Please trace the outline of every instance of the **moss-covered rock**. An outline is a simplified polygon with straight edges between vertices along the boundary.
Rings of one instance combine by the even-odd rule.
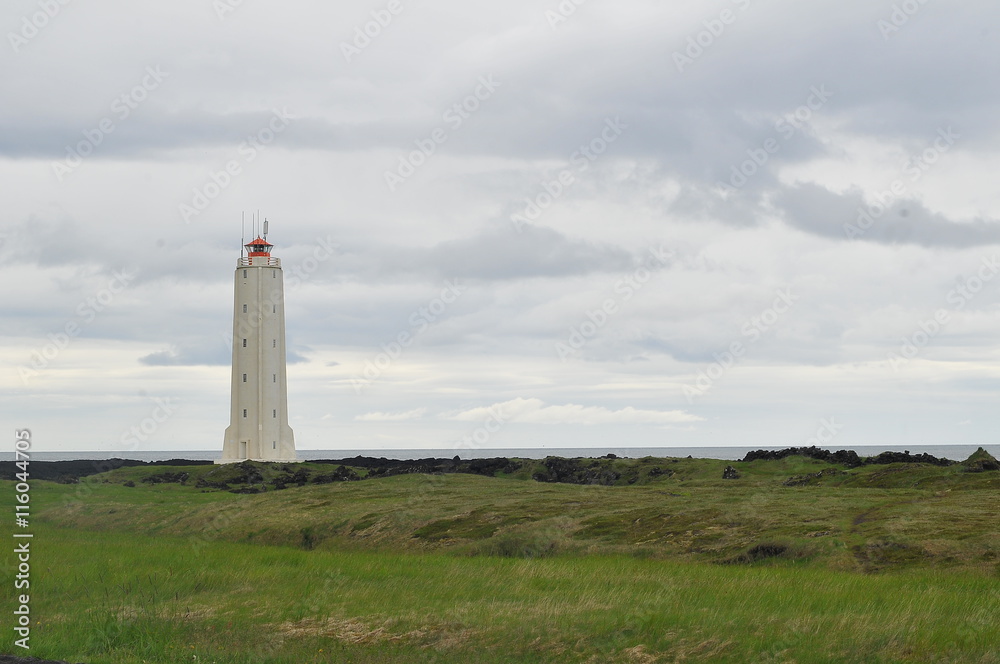
[[[962,464],[966,471],[971,472],[995,471],[1000,470],[1000,462],[983,448],[979,447],[976,452],[971,455]]]

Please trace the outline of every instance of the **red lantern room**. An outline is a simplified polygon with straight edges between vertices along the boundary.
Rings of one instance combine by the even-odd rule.
[[[244,245],[246,248],[248,253],[248,257],[270,257],[270,249],[274,246],[259,236],[257,238]]]

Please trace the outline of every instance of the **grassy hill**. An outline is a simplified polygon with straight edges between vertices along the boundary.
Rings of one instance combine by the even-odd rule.
[[[206,466],[123,468],[84,479],[81,484],[53,486],[41,504],[40,516],[55,524],[79,528],[320,549],[439,550],[468,555],[533,556],[596,553],[721,562],[777,557],[845,570],[866,571],[901,565],[988,567],[995,564],[1000,550],[995,514],[1000,513],[1000,473],[969,473],[962,465],[890,464],[849,469],[794,455],[780,460],[739,463],[739,479],[722,479],[726,461],[695,459],[601,460],[633,484],[612,486],[543,482],[527,479],[544,471],[544,462],[528,463],[509,476],[407,474],[357,481],[348,479],[310,483],[317,477],[362,477],[368,469],[318,464],[243,464]]]
[[[475,471],[439,474],[371,472],[373,467],[319,464],[169,465],[124,467],[66,484],[34,481],[36,654],[86,662],[506,662],[899,662],[1000,662],[993,645],[1000,612],[1000,473],[956,464],[891,463],[851,466],[796,456],[732,464],[738,479],[723,479],[728,462],[702,459],[598,459],[573,462],[516,460]]]

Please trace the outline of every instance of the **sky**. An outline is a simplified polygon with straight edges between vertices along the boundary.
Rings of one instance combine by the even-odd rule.
[[[348,450],[478,448],[995,444],[1000,377],[1000,190],[994,185],[1000,168],[1000,5],[983,1],[591,0],[481,2],[180,0],[168,3],[8,0],[0,11],[0,188],[0,274],[6,293],[0,327],[0,416],[8,430],[30,427],[36,451],[220,450],[229,415],[233,271],[240,256],[241,219],[265,218],[285,276],[289,411],[298,449]]]

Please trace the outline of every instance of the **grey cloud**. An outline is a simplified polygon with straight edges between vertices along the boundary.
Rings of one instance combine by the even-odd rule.
[[[960,248],[1000,243],[1000,225],[997,221],[978,219],[966,222],[955,222],[941,214],[930,211],[918,201],[911,198],[894,199],[881,215],[877,215],[878,208],[867,203],[859,190],[853,189],[841,195],[815,184],[804,183],[797,186],[783,189],[775,195],[774,204],[782,212],[787,223],[798,229],[821,236],[839,239],[853,239],[890,244],[913,244],[931,247],[945,247]]]
[[[338,257],[338,268],[343,273],[368,280],[395,281],[420,276],[436,281],[443,278],[459,278],[492,281],[506,281],[526,278],[557,277],[621,270],[633,265],[636,258],[628,251],[612,245],[593,243],[568,237],[552,229],[541,226],[525,225],[522,233],[518,233],[510,226],[490,229],[462,238],[442,241],[429,247],[403,248],[391,245],[344,248],[344,255]]]
[[[431,269],[442,275],[479,279],[510,279],[530,277],[553,277],[625,269],[632,263],[632,256],[620,248],[571,239],[552,229],[536,226],[525,226],[520,234],[507,229],[491,231],[473,237],[443,242],[415,256],[409,262],[402,256],[401,271]]]
[[[217,365],[229,365],[231,361],[231,351],[225,349],[220,342],[199,344],[191,346],[186,345],[174,346],[170,349],[152,353],[139,358],[140,363],[151,366]]]
[[[150,366],[185,366],[202,365],[215,366],[220,365],[229,366],[232,359],[231,350],[216,340],[192,340],[173,346],[169,349],[152,353],[139,358],[140,363]],[[308,358],[293,350],[287,350],[286,355],[286,362],[290,364],[308,362]]]

